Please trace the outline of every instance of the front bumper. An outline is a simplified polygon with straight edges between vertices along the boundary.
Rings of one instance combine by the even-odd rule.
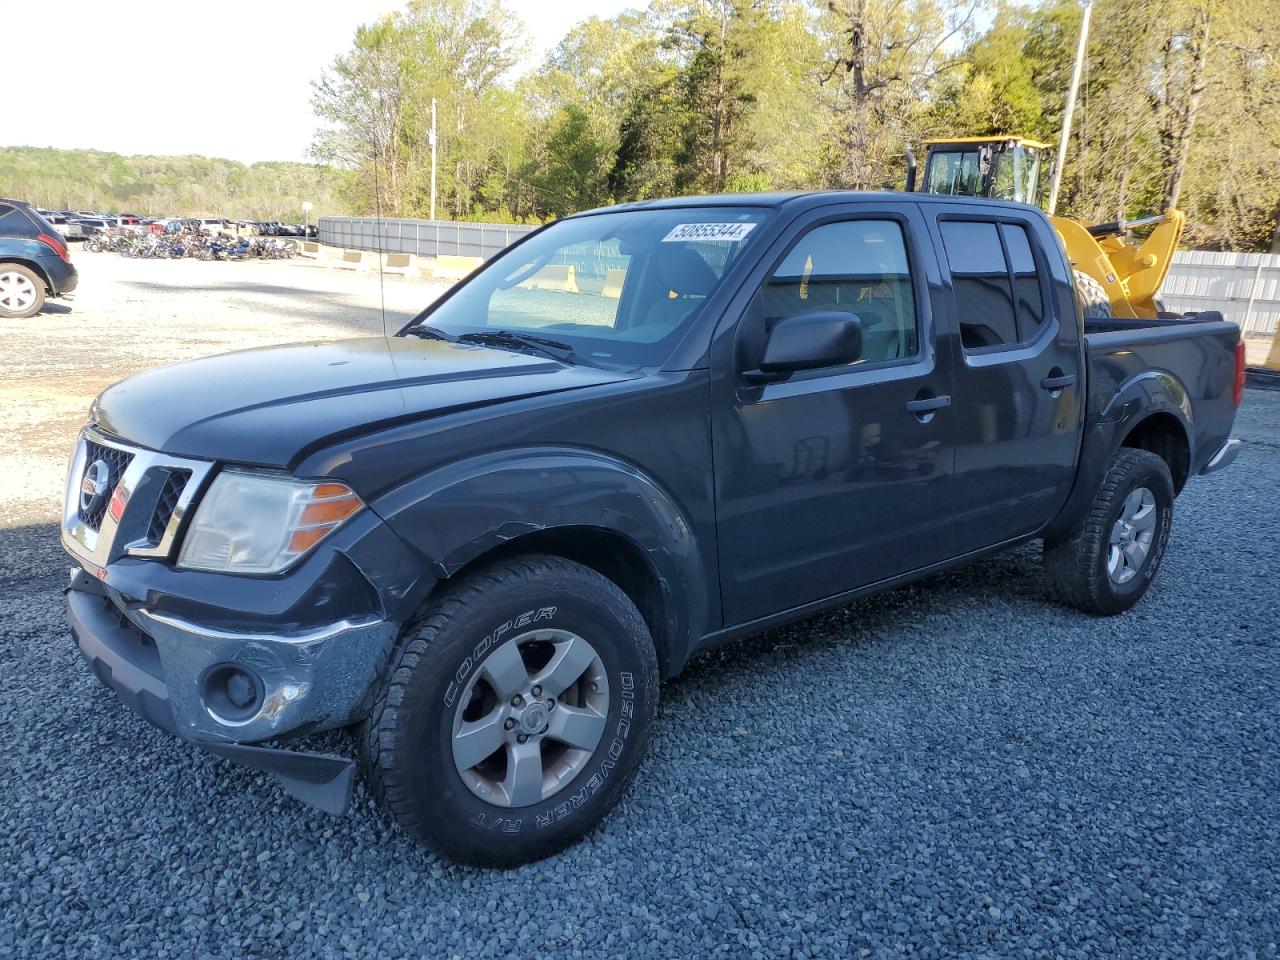
[[[323,809],[339,813],[348,803],[354,768],[350,759],[262,747],[257,744],[339,727],[360,719],[388,659],[400,626],[411,618],[435,584],[420,559],[372,510],[360,511],[287,572],[266,578],[181,569],[174,563],[188,519],[219,465],[211,461],[174,457],[121,441],[93,427],[84,430],[71,462],[62,528],[62,544],[76,564],[65,597],[74,639],[97,677],[146,720],[211,752],[275,774],[292,794]],[[107,483],[86,492],[84,480],[105,472]]]
[[[77,568],[66,591],[67,614],[76,643],[98,679],[144,719],[213,753],[277,775],[288,792],[328,812],[341,813],[348,805],[355,770],[349,758],[255,747],[254,742],[340,727],[357,718],[391,651],[397,630],[386,620],[344,621],[294,634],[235,633],[210,629],[136,605]],[[258,682],[254,703],[240,715],[229,716],[216,695],[218,669],[241,669]]]

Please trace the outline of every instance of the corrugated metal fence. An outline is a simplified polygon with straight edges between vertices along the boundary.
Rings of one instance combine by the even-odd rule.
[[[1161,293],[1166,306],[1173,311],[1218,310],[1250,336],[1273,336],[1280,321],[1280,255],[1192,251],[1177,253]],[[532,231],[532,226],[382,218],[380,239],[377,218],[321,217],[319,221],[319,242],[350,249],[410,253],[426,257],[449,255],[492,257],[520,236]]]
[[[1238,323],[1246,336],[1273,337],[1280,319],[1280,255],[1225,252],[1188,251],[1176,253],[1160,297],[1168,308],[1180,312],[1198,310],[1219,310],[1228,320]]]
[[[518,238],[534,229],[530,226],[442,221],[378,218],[321,217],[318,223],[318,238],[321,243],[351,249],[406,253],[427,257],[449,255],[491,257]]]

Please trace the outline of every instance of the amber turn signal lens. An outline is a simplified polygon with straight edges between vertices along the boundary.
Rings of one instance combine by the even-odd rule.
[[[345,484],[333,482],[323,482],[315,485],[311,494],[311,498],[316,500],[340,497],[353,497],[354,495],[350,489]]]
[[[302,554],[310,549],[332,531],[333,527],[324,526],[314,528],[298,530],[291,535],[288,551],[292,554]]]
[[[337,524],[359,510],[361,503],[357,497],[348,493],[347,495],[311,503],[304,507],[297,524],[302,527],[310,527],[314,525],[328,525]]]
[[[300,555],[308,551],[351,516],[360,510],[363,505],[359,497],[346,485],[338,482],[320,482],[313,487],[304,501],[290,537],[288,549],[289,554]]]

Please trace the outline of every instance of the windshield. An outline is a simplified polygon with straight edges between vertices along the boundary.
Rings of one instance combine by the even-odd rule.
[[[453,336],[502,330],[545,337],[569,345],[576,355],[600,362],[647,366],[664,361],[733,263],[760,233],[757,228],[770,214],[762,208],[706,207],[620,211],[563,220],[494,259],[485,270],[439,305],[429,309],[416,320]]]

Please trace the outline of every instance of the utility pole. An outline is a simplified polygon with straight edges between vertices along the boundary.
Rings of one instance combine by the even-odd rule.
[[[1087,47],[1087,41],[1093,4],[1093,0],[1082,0],[1083,14],[1071,81],[1066,102],[1056,161],[1051,183],[1047,211],[1050,215],[1055,212],[1060,190],[1061,179],[1071,132],[1074,109]]]
[[[429,142],[431,154],[430,215],[430,219],[434,221],[436,217],[437,181],[437,105],[436,98],[431,99],[431,127],[429,137]]]

